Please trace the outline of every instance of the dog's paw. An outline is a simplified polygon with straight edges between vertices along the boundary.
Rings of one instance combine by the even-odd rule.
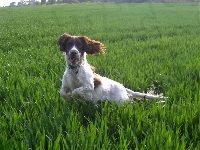
[[[61,90],[60,92],[60,96],[66,100],[70,101],[73,100],[72,95],[69,93],[64,92],[66,91]]]

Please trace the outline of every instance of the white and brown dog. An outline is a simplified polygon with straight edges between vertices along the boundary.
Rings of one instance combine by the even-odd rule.
[[[133,98],[157,99],[164,98],[157,95],[146,94],[132,91],[132,90],[126,88],[121,84],[108,78],[99,75],[95,73],[93,67],[87,62],[86,55],[89,54],[99,54],[105,52],[105,46],[101,43],[97,41],[92,40],[85,36],[72,36],[66,33],[60,36],[58,41],[61,51],[65,53],[66,65],[66,69],[63,76],[62,81],[62,86],[60,91],[60,95],[67,100],[71,100],[75,98],[86,100],[96,101],[101,100],[112,100],[117,102],[129,100]]]

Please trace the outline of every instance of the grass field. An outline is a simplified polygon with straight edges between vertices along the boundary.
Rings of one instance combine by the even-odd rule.
[[[49,150],[68,149],[72,150],[117,149],[122,150],[126,149],[165,150],[169,149],[173,150],[200,149],[200,34],[199,3],[176,3],[172,4],[162,3],[144,3],[142,4],[81,4],[26,7],[0,8],[0,128],[0,150],[25,150],[29,149],[38,150],[44,149]],[[80,101],[66,102],[59,97],[59,89],[61,85],[61,78],[65,68],[65,63],[62,53],[58,50],[57,38],[65,32],[75,35],[85,35],[93,39],[101,41],[107,48],[106,55],[88,56],[89,62],[96,67],[98,73],[123,83],[127,87],[140,92],[153,88],[156,92],[162,92],[170,99],[163,104],[152,101],[129,103],[118,105],[107,102],[94,104]]]

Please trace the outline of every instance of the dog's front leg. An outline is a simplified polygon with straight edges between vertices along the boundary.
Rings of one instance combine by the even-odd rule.
[[[72,96],[69,89],[65,87],[63,87],[60,89],[60,93],[61,97],[62,97],[66,100],[70,101],[73,100]]]
[[[73,90],[72,93],[72,97],[75,98],[86,100],[92,100],[92,94],[94,90],[94,86],[92,85],[85,85],[83,86]]]

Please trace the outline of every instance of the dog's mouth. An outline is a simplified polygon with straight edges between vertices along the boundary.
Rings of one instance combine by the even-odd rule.
[[[74,56],[70,56],[69,55],[68,60],[71,64],[72,65],[76,65],[79,61],[80,60],[79,57]]]

